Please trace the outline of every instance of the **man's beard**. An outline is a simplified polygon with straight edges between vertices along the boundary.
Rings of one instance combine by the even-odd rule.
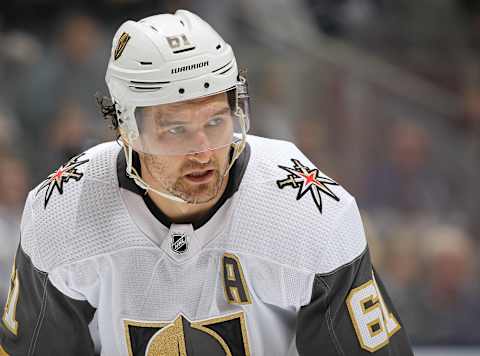
[[[181,199],[190,204],[197,204],[206,203],[216,198],[223,185],[226,167],[220,167],[219,161],[214,157],[208,164],[201,164],[191,161],[187,161],[180,169],[181,174],[178,178],[174,179],[162,176],[162,173],[166,171],[166,167],[155,159],[154,155],[145,155],[146,161],[148,161],[147,168],[158,183],[161,190],[165,191],[172,195]],[[187,172],[203,170],[206,169],[213,169],[213,176],[207,183],[201,184],[197,184],[189,183],[184,176]]]
[[[186,182],[185,177],[179,177],[171,188],[170,186],[170,193],[182,199],[188,203],[193,204],[197,204],[206,203],[212,200],[216,197],[220,190],[223,182],[224,175],[220,173],[219,169],[217,167],[213,173],[213,177],[208,183],[202,184],[197,184],[193,185],[190,183]]]

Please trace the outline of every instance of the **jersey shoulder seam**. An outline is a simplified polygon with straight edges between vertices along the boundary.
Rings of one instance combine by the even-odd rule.
[[[362,259],[369,250],[368,245],[364,248],[364,249],[359,255],[349,262],[346,263],[338,267],[331,271],[323,273],[315,273],[315,277],[316,276],[323,279],[325,277],[327,277],[335,274],[341,270],[350,266],[354,264],[358,261]]]
[[[333,320],[331,316],[331,307],[329,306],[327,310],[326,317],[327,315],[327,327],[329,331],[332,341],[339,356],[345,356],[345,355],[336,335],[335,331],[333,327]]]
[[[329,333],[332,341],[337,352],[339,356],[345,356],[345,355],[336,335],[333,325],[333,320],[331,316],[331,305],[329,305],[326,312],[326,322]],[[326,280],[322,278],[315,278],[315,279],[314,283],[318,283],[315,281],[319,281],[324,284],[326,290],[328,295],[330,292],[330,287]]]

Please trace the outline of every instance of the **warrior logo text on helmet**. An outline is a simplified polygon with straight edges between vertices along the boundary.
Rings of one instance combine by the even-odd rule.
[[[203,61],[205,62],[202,62],[190,65],[174,68],[171,70],[171,74],[175,74],[178,73],[195,69],[197,69],[208,66],[209,64],[209,62],[207,61]]]

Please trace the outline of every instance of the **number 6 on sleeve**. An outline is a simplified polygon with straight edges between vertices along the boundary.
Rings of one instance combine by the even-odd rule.
[[[346,300],[346,302],[349,312],[360,346],[364,349],[372,353],[380,349],[389,343],[389,338],[400,329],[400,325],[393,314],[388,311],[380,292],[374,277],[372,273],[372,279],[360,286],[351,290]]]

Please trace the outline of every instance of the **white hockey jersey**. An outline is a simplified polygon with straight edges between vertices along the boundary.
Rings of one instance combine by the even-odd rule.
[[[0,327],[0,355],[45,356],[64,355],[141,356],[148,355],[267,356],[300,355],[413,355],[399,319],[370,263],[367,245],[355,199],[340,186],[321,172],[291,143],[249,136],[247,148],[233,167],[225,194],[206,219],[192,224],[173,224],[132,181],[125,176],[125,159],[117,142],[99,145],[74,158],[60,168],[28,195],[21,228],[21,241],[14,264],[9,295]]]

